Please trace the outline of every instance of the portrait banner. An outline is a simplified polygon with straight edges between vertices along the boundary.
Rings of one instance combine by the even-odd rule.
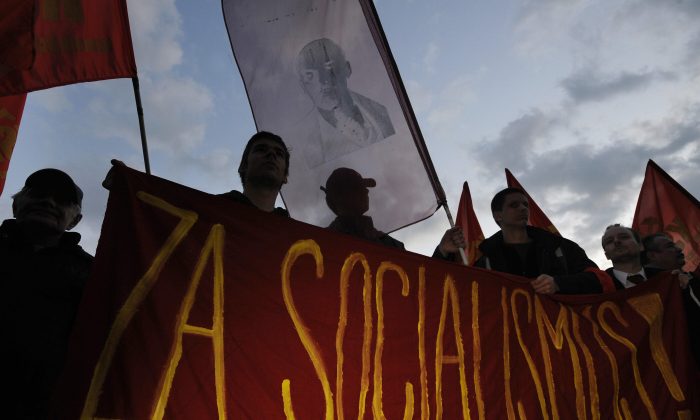
[[[561,236],[556,228],[546,215],[510,171],[506,168],[505,170],[508,188],[509,187],[517,188],[524,191],[529,203],[529,224],[536,227],[546,230],[557,235]]]
[[[673,240],[683,251],[686,263],[683,268],[686,271],[692,271],[700,267],[700,202],[667,173],[650,159],[647,165],[645,176],[640,192],[632,224],[632,228],[638,231],[642,237],[653,233],[664,232],[671,236]]]
[[[324,191],[320,188],[336,168],[350,168],[376,181],[376,187],[371,188],[368,213],[378,230],[390,232],[428,217],[436,211],[444,196],[406,94],[371,1],[294,0],[281,2],[274,0],[222,0],[222,7],[234,55],[244,83],[257,128],[279,134],[291,149],[290,177],[282,192],[285,203],[293,218],[320,226],[328,226],[335,216],[326,204]]]
[[[374,418],[403,419],[630,418],[689,418],[698,413],[698,397],[678,282],[669,275],[660,276],[632,289],[601,295],[550,298],[534,294],[527,279],[433,259],[349,237],[191,189],[123,167],[116,167],[92,276],[86,288],[71,341],[67,365],[54,397],[52,418],[113,419],[313,419]]]
[[[31,66],[14,66],[0,73],[0,96],[22,93],[69,84],[114,78],[136,77],[136,68],[125,0],[11,0],[16,3],[31,4],[33,13],[33,36],[29,39],[34,43],[26,42],[26,36],[22,37],[25,50],[14,52],[12,57],[32,57]]]
[[[26,99],[26,94],[0,97],[0,194],[3,192],[10,161],[15,145],[22,116]]]

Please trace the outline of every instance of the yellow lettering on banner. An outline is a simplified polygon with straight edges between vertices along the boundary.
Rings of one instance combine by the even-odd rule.
[[[509,337],[510,333],[509,328],[509,319],[506,288],[502,286],[501,293],[501,304],[503,324],[503,341],[504,383],[507,415],[509,420],[515,420],[515,415],[512,397],[511,385],[510,346],[510,342]]]
[[[170,392],[177,368],[181,359],[184,333],[202,336],[212,339],[214,361],[215,385],[218,416],[221,420],[227,418],[225,397],[226,393],[224,369],[224,322],[223,311],[224,295],[223,291],[224,285],[223,254],[225,231],[221,224],[216,224],[211,229],[207,239],[202,249],[187,291],[176,318],[175,335],[166,369],[163,373],[150,419],[159,420],[164,417]],[[213,312],[211,329],[187,324],[194,303],[202,275],[209,261],[209,255],[213,255]]]
[[[597,381],[594,362],[590,351],[580,334],[580,324],[579,317],[570,307],[569,309],[572,320],[574,337],[577,344],[581,347],[586,365],[589,382],[590,406],[592,420],[599,420],[600,416],[599,397],[597,387]]]
[[[622,419],[622,415],[619,400],[620,384],[619,371],[617,363],[613,353],[611,351],[608,346],[603,340],[600,334],[598,323],[592,318],[591,307],[588,306],[583,309],[583,315],[591,324],[592,328],[592,332],[600,349],[604,351],[609,360],[612,374],[613,392],[613,414],[615,419]],[[599,412],[597,414],[599,417]]]
[[[527,304],[527,319],[528,323],[532,323],[532,306],[530,294],[522,289],[515,289],[511,296],[511,304],[516,334],[519,344],[528,364],[536,389],[537,394],[541,409],[542,416],[545,420],[549,420],[549,414],[546,405],[543,388],[537,368],[531,355],[524,342],[520,325],[518,312],[516,304],[516,299],[518,295],[525,297]]]
[[[549,397],[552,410],[552,417],[557,420],[559,416],[556,400],[554,379],[549,346],[545,338],[545,331],[557,350],[561,350],[565,339],[568,346],[572,364],[575,389],[576,393],[576,409],[577,413],[580,418],[587,418],[582,376],[578,352],[570,334],[566,308],[559,303],[559,312],[557,317],[556,326],[553,326],[546,314],[543,307],[539,296],[535,296],[535,314],[543,356],[545,367],[545,371],[549,393]]]
[[[478,284],[476,281],[472,283],[472,321],[473,355],[473,371],[475,391],[475,396],[479,418],[481,420],[485,420],[485,410],[480,380],[481,353],[479,319],[479,303]]]
[[[291,399],[290,396],[290,379],[284,379],[282,383],[282,388],[283,408],[285,415],[286,419],[291,420],[295,420],[295,417]]]
[[[675,375],[669,358],[663,344],[663,337],[662,333],[664,308],[660,296],[656,293],[628,299],[628,303],[646,320],[650,327],[649,340],[653,358],[673,398],[679,401],[685,400],[684,394]]]
[[[420,381],[421,393],[421,420],[429,420],[430,414],[427,371],[426,363],[425,340],[425,289],[426,285],[425,272],[425,267],[422,265],[419,269],[419,315],[418,328],[419,350]]]
[[[692,412],[691,410],[683,410],[677,412],[678,418],[680,420],[692,420],[693,417]]]
[[[165,264],[175,249],[188,233],[198,218],[196,213],[176,207],[159,198],[140,190],[136,195],[138,199],[148,204],[180,218],[180,221],[171,233],[145,273],[139,280],[117,314],[103,348],[94,371],[81,415],[81,419],[88,420],[94,417],[97,409],[102,388],[120,340],[130,322],[157,280]]]
[[[413,386],[410,382],[406,382],[405,387],[405,396],[406,402],[404,412],[403,420],[410,420],[413,418],[414,410],[414,395]]]
[[[372,274],[367,260],[362,253],[352,253],[345,261],[341,270],[340,283],[340,309],[338,326],[336,336],[336,352],[337,356],[336,373],[336,410],[338,420],[344,420],[343,395],[343,367],[344,359],[343,346],[345,330],[347,325],[348,298],[349,278],[356,264],[360,263],[363,268],[363,296],[364,324],[362,354],[361,384],[358,411],[358,418],[364,418],[366,397],[369,387],[370,353],[373,326],[372,325]]]
[[[409,280],[407,275],[401,267],[393,263],[384,260],[380,265],[376,274],[375,303],[377,311],[377,320],[376,343],[374,358],[373,404],[372,405],[374,419],[384,419],[386,418],[383,412],[382,401],[383,384],[382,365],[381,361],[382,357],[384,342],[384,319],[383,290],[384,276],[387,271],[394,271],[399,277],[402,283],[402,296],[406,297],[409,293]],[[411,394],[410,402],[413,403],[412,385],[410,386]],[[409,399],[406,399],[406,407],[409,403]]]
[[[464,348],[460,326],[460,314],[459,297],[452,277],[448,274],[445,279],[443,289],[443,296],[441,313],[436,341],[435,372],[436,378],[436,420],[442,419],[443,412],[442,401],[442,372],[443,364],[453,364],[457,363],[459,367],[462,413],[464,419],[470,419],[470,412],[468,400],[468,389],[466,379],[466,372],[464,352]],[[443,342],[448,304],[452,309],[451,314],[453,322],[453,327],[457,350],[457,356],[445,356]]]
[[[636,386],[641,399],[648,411],[651,419],[657,418],[654,408],[642,383],[640,371],[637,358],[637,349],[635,345],[626,338],[621,335],[616,333],[606,321],[604,316],[606,311],[610,311],[623,326],[628,327],[628,324],[622,316],[618,307],[611,302],[605,302],[599,306],[597,314],[598,320],[601,326],[606,333],[614,339],[629,349],[631,353],[631,362]],[[626,404],[625,400],[622,404]]]
[[[300,339],[314,367],[316,373],[321,383],[325,402],[325,420],[334,420],[334,407],[333,396],[328,379],[326,368],[320,353],[319,347],[309,333],[309,329],[301,318],[294,303],[291,288],[291,270],[298,258],[304,255],[309,255],[314,258],[316,266],[316,278],[321,279],[324,273],[323,258],[320,248],[316,242],[310,239],[295,242],[288,250],[281,267],[281,277],[283,298],[288,312]],[[289,410],[292,406],[290,390],[291,384],[288,379],[284,379],[288,382],[288,386],[283,386],[283,401],[289,401]],[[293,418],[293,412],[291,412],[292,417],[287,416],[287,419]],[[284,403],[286,412],[287,403]]]

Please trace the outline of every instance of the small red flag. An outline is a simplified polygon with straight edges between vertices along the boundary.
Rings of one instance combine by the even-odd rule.
[[[116,78],[137,76],[125,0],[36,0],[37,9],[33,16],[33,42],[26,43],[26,36],[22,37],[24,50],[12,52],[13,57],[25,57],[24,65],[28,54],[33,55],[33,61],[28,69],[11,65],[6,72],[0,72],[0,97],[74,83]],[[25,34],[20,27],[26,13],[12,19],[8,18],[0,19],[0,34],[13,31]],[[10,0],[15,6],[24,9],[35,4],[35,0]]]
[[[546,230],[557,235],[560,235],[560,233],[546,215],[508,169],[506,168],[505,170],[508,187],[520,188],[525,194],[529,203],[530,225]]]
[[[484,239],[484,236],[478,220],[474,211],[468,183],[464,181],[463,189],[458,208],[456,220],[456,225],[462,228],[465,241],[467,245],[467,260],[470,265],[473,265],[481,255],[481,253],[478,247]]]
[[[647,165],[645,176],[640,192],[634,217],[632,227],[643,236],[659,232],[666,232],[684,251],[686,263],[683,270],[692,271],[700,262],[700,202],[650,159]]]
[[[11,156],[13,151],[26,98],[26,94],[21,94],[12,96],[0,97],[0,194],[2,193],[4,186]]]

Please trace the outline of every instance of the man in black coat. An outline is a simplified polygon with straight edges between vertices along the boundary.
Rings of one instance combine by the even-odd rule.
[[[547,294],[560,293],[566,294],[583,293],[588,291],[601,289],[599,278],[604,275],[577,244],[567,239],[538,228],[528,226],[529,214],[529,203],[524,191],[511,187],[498,192],[491,201],[492,216],[502,230],[483,241],[479,246],[482,256],[475,266],[532,278],[531,285],[537,293]]]
[[[1,351],[3,402],[1,403],[3,418],[22,419],[45,418],[53,386],[63,366],[68,340],[77,312],[85,284],[88,278],[93,258],[79,246],[80,234],[68,231],[81,220],[82,191],[66,173],[56,169],[42,169],[29,176],[22,190],[13,196],[12,206],[14,219],[5,220],[0,227],[0,280],[2,289],[0,307],[0,320],[3,326],[3,342]]]

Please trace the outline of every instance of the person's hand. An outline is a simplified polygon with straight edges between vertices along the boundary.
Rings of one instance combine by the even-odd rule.
[[[531,281],[531,285],[536,293],[543,294],[553,294],[558,292],[558,287],[553,277],[549,275],[545,274],[540,274],[536,279]]]
[[[686,289],[692,277],[692,275],[688,273],[686,273],[680,270],[674,270],[673,269],[672,274],[678,275],[677,276],[679,280],[681,289]]]
[[[466,248],[466,245],[461,227],[453,227],[445,232],[438,246],[438,248],[441,254],[446,257],[449,254],[458,252],[459,248]]]
[[[110,190],[113,184],[114,171],[114,167],[117,166],[127,166],[122,161],[115,159],[113,159],[109,162],[111,162],[112,166],[109,170],[105,177],[105,178],[102,183],[102,185],[105,189]]]

